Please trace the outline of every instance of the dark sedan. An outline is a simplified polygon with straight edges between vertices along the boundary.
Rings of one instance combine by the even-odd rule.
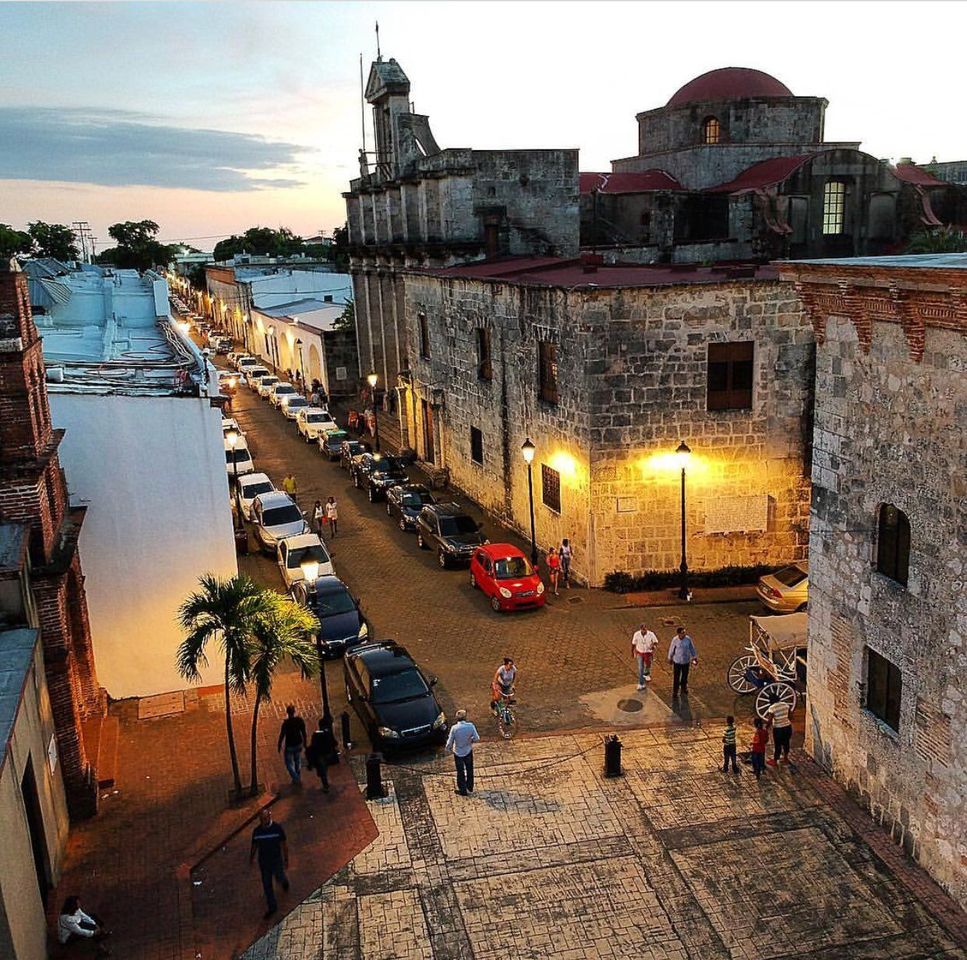
[[[335,576],[324,576],[309,584],[305,580],[297,581],[293,586],[291,592],[293,599],[307,607],[316,617],[320,626],[319,634],[325,654],[334,658],[346,650],[363,642],[369,637],[369,627],[361,611],[358,601],[351,594],[347,586]]]
[[[355,458],[369,451],[368,445],[356,440],[344,440],[340,447],[340,465],[343,469],[350,470],[353,462]]]
[[[391,487],[386,494],[386,507],[387,515],[391,517],[398,517],[398,525],[400,530],[404,531],[415,530],[417,518],[423,506],[435,503],[435,499],[427,487],[419,484],[405,484]]]
[[[408,478],[404,463],[400,458],[372,453],[355,458],[350,470],[355,488],[366,490],[371,503],[384,498],[386,490],[392,486],[407,482]]]
[[[362,645],[346,654],[344,668],[347,697],[367,731],[375,748],[400,748],[443,742],[447,729],[446,717],[432,690],[437,678],[427,678],[402,646],[392,640]]]
[[[318,444],[323,455],[330,461],[340,460],[341,456],[343,442],[349,440],[349,434],[345,431],[344,430],[333,431],[319,438]]]

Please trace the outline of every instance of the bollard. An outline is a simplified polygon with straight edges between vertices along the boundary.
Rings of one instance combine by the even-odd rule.
[[[621,742],[617,735],[613,735],[604,737],[605,757],[605,767],[604,774],[605,778],[614,778],[622,776],[621,759]]]
[[[350,717],[348,711],[343,711],[341,715],[341,732],[343,745],[346,750],[350,750],[352,747],[350,728]]]
[[[382,758],[381,754],[373,752],[367,756],[366,765],[367,786],[366,795],[367,800],[378,799],[386,796],[386,792],[383,786],[381,778],[381,764]]]

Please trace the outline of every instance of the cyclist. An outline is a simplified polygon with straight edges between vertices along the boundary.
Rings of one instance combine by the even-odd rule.
[[[496,670],[492,683],[492,695],[491,708],[494,712],[501,697],[505,697],[512,702],[515,691],[515,683],[519,672],[512,658],[504,657],[502,663]]]

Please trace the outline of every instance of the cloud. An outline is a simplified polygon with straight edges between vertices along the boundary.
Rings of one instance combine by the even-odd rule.
[[[145,114],[126,111],[73,108],[32,108],[0,106],[0,179],[74,182],[110,186],[154,186],[225,192],[305,186],[304,182],[292,176],[299,156],[307,149],[298,145],[240,133],[172,126]]]

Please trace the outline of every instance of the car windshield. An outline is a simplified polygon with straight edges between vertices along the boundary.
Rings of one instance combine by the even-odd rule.
[[[790,566],[780,570],[773,574],[774,578],[787,587],[795,587],[804,581],[807,577],[806,573],[796,566]]]
[[[405,472],[402,463],[394,458],[385,457],[375,461],[372,468],[374,473],[387,474],[397,476],[404,475]]]
[[[305,420],[310,423],[320,423],[329,421],[330,419],[327,414],[317,413],[307,414]]]
[[[508,557],[496,561],[495,568],[496,579],[515,579],[532,575],[532,569],[528,561],[523,557]]]
[[[251,459],[249,452],[246,448],[237,448],[234,450],[230,449],[226,450],[226,463],[240,462],[244,462]]]
[[[303,519],[301,512],[298,507],[293,504],[272,508],[264,511],[262,515],[262,523],[266,526],[274,526],[295,523]]]
[[[347,435],[343,430],[329,434],[327,438],[326,443],[331,446],[340,446],[345,439]]]
[[[308,405],[308,401],[304,397],[296,395],[291,397],[287,402],[287,404],[290,408],[295,407],[303,406],[303,407]]]
[[[353,441],[348,443],[348,454],[351,456],[355,456],[364,452],[366,450],[360,442]]]
[[[418,508],[424,504],[433,503],[432,496],[428,492],[418,493],[408,492],[403,495],[402,502],[405,507]]]
[[[429,691],[427,686],[419,672],[415,668],[372,679],[372,703],[390,703],[427,695]]]
[[[269,492],[274,489],[271,481],[265,481],[243,486],[242,491],[243,498],[250,500],[263,493]]]
[[[260,385],[267,388],[272,386],[279,382],[277,379],[278,378],[266,377],[261,379]]]
[[[329,592],[316,595],[315,604],[315,611],[319,617],[334,616],[350,612],[356,609],[355,604],[350,594],[346,590],[336,592]]]
[[[290,395],[296,393],[294,387],[286,385],[283,385],[276,388],[274,392],[279,396],[284,395]]]
[[[329,563],[329,557],[325,549],[320,545],[316,545],[289,550],[287,556],[287,567],[291,569],[298,568],[303,562],[310,561],[322,564]]]
[[[444,536],[456,536],[476,533],[478,528],[476,522],[468,516],[464,515],[458,516],[442,517],[440,521],[441,534]]]

